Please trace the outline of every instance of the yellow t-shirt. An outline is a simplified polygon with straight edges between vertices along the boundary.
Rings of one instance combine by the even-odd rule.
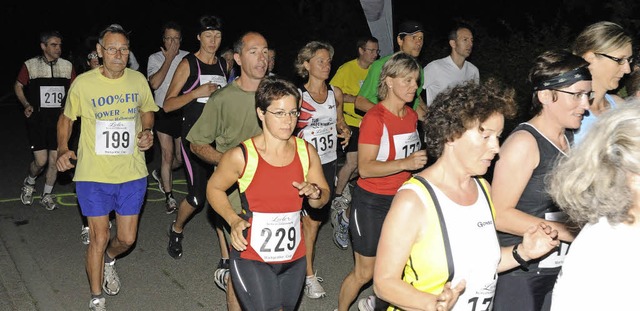
[[[86,181],[117,184],[139,179],[148,176],[144,152],[139,150],[137,144],[138,140],[137,136],[142,130],[140,113],[160,110],[155,103],[147,81],[141,73],[127,68],[121,78],[111,79],[101,75],[99,67],[78,76],[71,85],[65,104],[64,115],[75,121],[79,117],[81,121],[81,129],[78,150],[78,161],[73,181]]]
[[[344,94],[347,94],[355,96],[357,95],[367,75],[368,69],[364,69],[359,66],[356,59],[354,59],[345,63],[339,67],[334,76],[331,80],[329,84],[340,88]],[[362,116],[355,112],[355,104],[352,102],[343,102],[343,112],[346,123],[350,126],[359,127],[362,117]]]

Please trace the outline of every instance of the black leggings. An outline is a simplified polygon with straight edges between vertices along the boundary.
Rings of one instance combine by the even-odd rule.
[[[190,145],[189,141],[182,137],[181,142],[181,151],[183,158],[183,166],[185,173],[187,184],[188,193],[185,198],[191,206],[197,209],[201,209],[206,203],[206,188],[208,180],[213,171],[213,165],[206,163],[202,160],[190,150]]]
[[[304,283],[306,272],[306,257],[304,256],[297,260],[292,262],[281,264],[271,264],[263,262],[238,258],[237,251],[233,248],[231,252],[236,252],[236,256],[231,256],[230,272],[234,290],[243,310],[247,311],[278,310],[294,310],[300,297]]]

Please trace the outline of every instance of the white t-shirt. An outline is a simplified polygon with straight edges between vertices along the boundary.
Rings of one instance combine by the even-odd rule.
[[[581,231],[573,242],[557,279],[552,295],[551,311],[578,310],[614,310],[618,311],[629,310],[640,310],[640,303],[637,297],[639,293],[637,283],[640,278],[640,269],[636,268],[640,260],[640,225],[631,226],[626,224],[610,225],[606,218],[601,218],[598,223],[586,225]]]
[[[455,64],[450,56],[449,56],[435,60],[427,64],[424,68],[424,89],[426,92],[426,103],[429,107],[438,94],[448,88],[459,84],[469,80],[473,80],[477,83],[479,83],[479,72],[477,67],[468,61],[465,61],[462,68],[460,68]]]
[[[154,99],[156,104],[161,108],[162,108],[170,83],[178,65],[184,56],[188,54],[189,52],[183,50],[179,50],[179,52],[173,60],[165,77],[161,84],[154,92]],[[165,59],[164,55],[161,50],[155,53],[150,55],[148,59],[147,72],[147,80],[152,75],[159,71]]]

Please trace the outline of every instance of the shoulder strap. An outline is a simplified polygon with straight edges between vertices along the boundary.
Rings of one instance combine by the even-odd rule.
[[[442,239],[443,241],[447,259],[447,264],[449,272],[447,282],[452,281],[455,271],[452,253],[449,238],[447,229],[442,212],[441,207],[432,187],[423,177],[416,175],[412,176],[421,183],[428,192],[428,194],[433,203],[435,209],[437,213],[439,219],[440,226],[442,233]]]
[[[244,170],[238,182],[239,190],[241,193],[245,191],[251,182],[257,169],[258,161],[258,153],[253,143],[252,139],[247,139],[240,145],[245,157],[245,165]],[[303,171],[303,175],[306,181],[309,168],[309,156],[306,141],[300,138],[295,138],[298,156],[300,159]]]
[[[199,65],[199,61],[197,57],[194,54],[194,59],[195,59],[198,70],[197,78],[196,79],[191,87],[182,94],[185,94],[190,92],[199,84],[200,80],[201,70]]]
[[[258,163],[258,154],[252,139],[248,139],[240,144],[242,150],[245,157],[245,165],[244,170],[241,176],[238,181],[238,186],[240,194],[241,193],[245,192],[252,180],[256,171]]]
[[[303,171],[304,180],[307,181],[307,177],[309,169],[310,163],[307,144],[305,140],[301,138],[295,137],[296,141],[297,148],[297,152],[301,162]]]
[[[476,177],[477,178],[474,178],[479,185],[480,185],[485,198],[486,199],[492,215],[492,217],[494,221],[494,226],[495,224],[495,211],[494,207],[488,188],[488,183],[484,178],[480,178]]]

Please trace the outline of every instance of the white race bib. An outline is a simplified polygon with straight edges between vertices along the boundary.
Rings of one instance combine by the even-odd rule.
[[[398,134],[393,136],[394,143],[395,149],[395,160],[403,159],[406,158],[413,153],[421,149],[421,145],[419,135],[417,131],[413,132],[414,133]]]
[[[227,82],[223,76],[217,75],[200,75],[200,85],[202,85],[211,82],[215,84],[218,84],[220,88],[226,86]],[[207,102],[209,97],[201,97],[196,100],[201,103],[205,103]]]
[[[65,90],[64,86],[40,86],[40,108],[60,108],[62,105],[62,101],[65,95]]]
[[[299,245],[301,240],[300,223],[300,211],[295,212],[283,213],[263,213],[253,212],[251,228],[251,246],[265,262],[283,261],[290,260],[293,256]]]
[[[562,266],[565,258],[568,252],[570,244],[565,242],[561,242],[557,249],[552,253],[551,253],[539,262],[538,267],[541,268],[554,268]],[[545,220],[552,221],[566,221],[567,217],[566,213],[561,211],[557,212],[549,212],[545,213]]]
[[[316,149],[321,160],[321,164],[325,164],[337,159],[337,151],[336,153],[338,143],[336,125],[330,125],[328,126],[316,127],[308,129],[305,129],[304,136],[305,140],[313,144]]]
[[[135,130],[135,122],[132,120],[106,121],[96,120],[95,151],[97,155],[120,155],[133,154],[136,141]]]

